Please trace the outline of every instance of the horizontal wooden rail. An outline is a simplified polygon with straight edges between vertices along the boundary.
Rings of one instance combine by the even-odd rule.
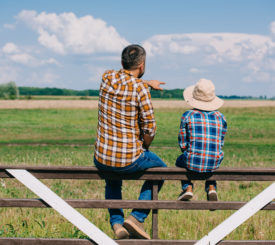
[[[205,180],[232,181],[236,180],[247,181],[275,181],[275,168],[247,168],[243,169],[237,168],[218,168],[215,172],[211,173],[193,174],[192,172],[188,172],[184,169],[175,167],[163,168],[153,168],[140,172],[132,174],[123,174],[123,175],[110,172],[100,171],[95,167],[65,167],[49,166],[45,167],[31,166],[0,166],[0,178],[13,178],[10,174],[5,171],[5,169],[23,169],[27,170],[36,177],[40,179],[114,179],[143,180],[185,180],[189,179],[196,180]]]
[[[53,245],[51,244],[58,245],[93,245],[93,242],[85,239],[57,239],[51,238],[53,239],[37,238],[0,238],[0,245]],[[163,245],[170,244],[181,245],[193,245],[197,240],[153,240],[155,239],[149,240],[132,239],[130,240],[115,240],[120,245]],[[219,245],[246,245],[244,244],[251,245],[275,245],[275,241],[269,240],[240,240],[242,241],[236,240],[226,240],[220,242]]]
[[[236,201],[220,201],[216,202],[212,201],[187,201],[189,202],[176,201],[154,200],[146,201],[136,200],[138,201],[126,200],[81,200],[79,199],[75,200],[67,199],[66,202],[75,208],[119,208],[130,209],[134,208],[145,209],[162,209],[185,210],[208,210],[212,209],[219,210],[237,210],[246,204],[246,202]],[[37,208],[49,208],[49,205],[40,199],[0,199],[0,207],[14,207]],[[275,210],[275,202],[271,202],[261,210]]]
[[[188,172],[184,169],[175,167],[163,168],[153,168],[140,172],[132,174],[118,174],[110,172],[100,171],[95,167],[70,167],[48,166],[38,167],[40,166],[0,166],[0,178],[14,178],[5,169],[24,169],[28,171],[37,178],[42,179],[114,179],[137,180],[153,180],[153,200],[149,201],[117,200],[66,200],[73,208],[123,208],[130,209],[134,208],[147,209],[152,209],[152,240],[117,240],[117,243],[123,245],[129,244],[136,245],[148,245],[181,244],[194,244],[196,240],[158,240],[158,222],[157,218],[159,209],[187,210],[238,210],[247,202],[235,201],[220,201],[216,202],[198,201],[192,201],[184,202],[173,200],[158,200],[157,190],[158,180],[206,180],[229,181],[275,181],[275,168],[247,168],[243,169],[237,168],[220,168],[212,173],[195,174]],[[36,244],[45,245],[82,245],[95,244],[91,241],[82,239],[55,239],[33,238],[0,238],[0,245],[32,245]],[[14,207],[37,208],[46,208],[50,207],[42,199],[6,199],[2,198],[0,201],[0,207]],[[218,244],[225,245],[241,245],[245,244],[252,245],[275,245],[275,240],[269,241],[252,241],[223,241]],[[261,210],[275,210],[275,202],[271,202]]]

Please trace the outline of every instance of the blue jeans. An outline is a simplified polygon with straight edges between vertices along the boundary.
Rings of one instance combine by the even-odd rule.
[[[182,154],[177,158],[176,162],[176,166],[179,167],[184,168],[188,171],[193,172],[191,173],[196,173],[198,172],[193,171],[189,170],[186,165],[186,162],[182,159],[184,159]],[[182,180],[181,183],[183,192],[184,191],[185,191],[190,184],[193,188],[193,183],[189,180]],[[206,181],[205,184],[205,191],[208,192],[209,188],[210,185],[214,185],[215,189],[217,189],[217,184],[215,180],[211,180],[213,181]],[[199,173],[199,171],[198,174],[202,174],[203,173]]]
[[[136,161],[129,165],[125,167],[113,167],[104,165],[99,162],[94,158],[94,162],[96,167],[101,170],[114,172],[123,174],[127,174],[136,172],[155,167],[167,167],[165,163],[155,154],[149,151],[144,151]],[[113,180],[105,179],[106,186],[105,187],[105,199],[117,199],[121,200],[122,198],[121,187],[122,189],[122,180]],[[110,223],[112,227],[115,224],[124,224],[124,214],[122,209],[108,209],[110,216]],[[141,189],[139,200],[152,200],[152,190],[153,182],[148,180],[144,182],[144,183]],[[139,222],[143,222],[148,215],[150,211],[149,209],[132,209],[131,215],[135,217]],[[159,181],[158,187],[158,191],[160,190],[164,182],[165,181]]]

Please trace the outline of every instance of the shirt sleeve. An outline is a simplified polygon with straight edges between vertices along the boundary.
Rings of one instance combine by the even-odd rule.
[[[223,126],[221,140],[222,141],[221,144],[222,148],[224,145],[224,141],[225,135],[227,131],[227,123],[225,117],[223,116],[222,118]]]
[[[187,122],[186,118],[183,113],[183,115],[181,119],[180,128],[178,136],[178,142],[182,152],[184,152],[187,148],[188,143],[188,139],[186,130]]]
[[[151,100],[151,96],[149,90],[148,85],[143,83],[139,83],[138,97],[139,113],[139,125],[142,132],[151,135],[149,136],[154,136],[156,131],[156,123],[155,121],[153,108]]]

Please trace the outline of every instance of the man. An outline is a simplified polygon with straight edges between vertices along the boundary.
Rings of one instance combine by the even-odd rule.
[[[152,104],[148,85],[153,88],[161,90],[160,85],[165,84],[156,80],[146,81],[142,80],[141,78],[145,70],[145,62],[146,54],[144,48],[138,45],[129,45],[122,52],[122,69],[118,71],[111,70],[107,71],[103,74],[100,90],[98,109],[98,118],[97,139],[95,145],[94,163],[98,169],[111,171],[123,174],[131,173],[154,167],[166,167],[166,164],[155,154],[149,151],[149,147],[155,135],[156,126]],[[118,239],[124,239],[129,238],[129,233],[136,238],[150,239],[150,236],[144,231],[143,224],[145,219],[151,210],[134,209],[129,217],[124,221],[123,209],[109,209],[110,219],[110,223]],[[106,180],[105,195],[105,199],[122,199],[121,190],[122,184],[121,180]],[[145,181],[140,192],[139,200],[151,200],[152,192],[152,181]],[[160,181],[159,186],[159,191],[164,182]]]

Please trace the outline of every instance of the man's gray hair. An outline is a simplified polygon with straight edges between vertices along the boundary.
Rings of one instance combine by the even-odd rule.
[[[122,65],[124,69],[131,69],[129,70],[135,69],[142,63],[145,61],[146,53],[145,49],[139,45],[135,44],[134,44],[126,47],[122,52],[121,61],[122,59]]]

